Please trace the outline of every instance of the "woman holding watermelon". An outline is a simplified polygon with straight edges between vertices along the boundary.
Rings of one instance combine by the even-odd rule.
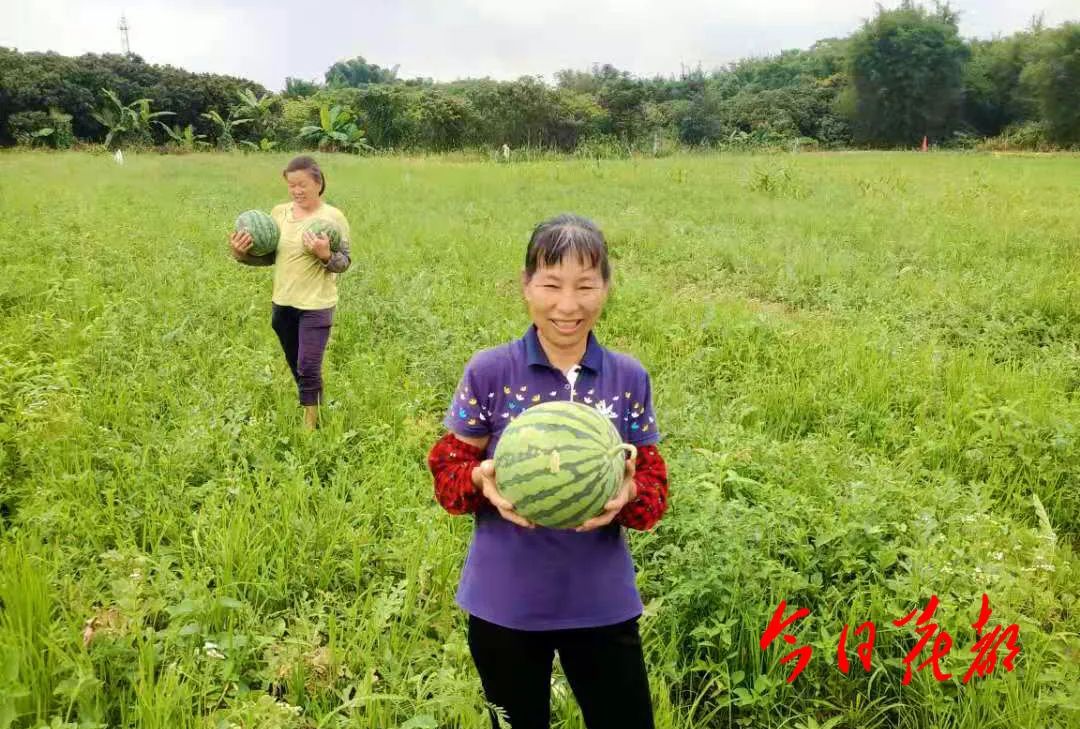
[[[650,376],[635,358],[602,347],[592,332],[609,292],[610,268],[604,236],[590,220],[565,214],[540,224],[533,232],[526,253],[522,285],[532,324],[521,339],[477,353],[469,362],[444,422],[449,431],[433,446],[428,458],[438,501],[450,514],[474,513],[475,530],[457,594],[457,603],[469,614],[468,641],[488,702],[504,709],[514,729],[548,729],[550,717],[550,679],[556,651],[589,728],[651,729],[654,722],[637,620],[643,609],[623,528],[647,530],[657,523],[667,508],[667,469],[656,447],[659,437],[652,406]],[[621,490],[598,515],[573,530],[548,529],[530,523],[500,494],[492,454],[507,424],[525,408],[556,400],[571,400],[592,406],[613,422],[623,441],[636,447],[636,460],[627,461]]]
[[[349,225],[343,213],[321,200],[326,188],[325,176],[315,159],[306,155],[293,158],[283,171],[291,201],[277,205],[270,213],[281,233],[275,251],[263,256],[249,255],[253,242],[250,232],[238,231],[231,234],[230,243],[234,258],[243,264],[255,266],[275,266],[272,299],[272,327],[277,335],[298,389],[300,402],[304,410],[304,426],[310,430],[317,427],[319,406],[323,393],[322,364],[338,299],[336,276],[350,267],[349,244]],[[332,251],[331,239],[335,228],[340,241]]]

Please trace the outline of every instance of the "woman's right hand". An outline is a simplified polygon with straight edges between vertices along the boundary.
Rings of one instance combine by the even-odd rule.
[[[235,231],[230,235],[229,242],[234,258],[241,260],[247,255],[253,244],[253,239],[250,233],[246,231]]]
[[[472,476],[473,483],[479,488],[484,496],[498,511],[502,518],[524,528],[531,529],[535,525],[516,513],[512,503],[505,499],[497,489],[495,473],[494,460],[489,459],[484,461],[473,469]]]

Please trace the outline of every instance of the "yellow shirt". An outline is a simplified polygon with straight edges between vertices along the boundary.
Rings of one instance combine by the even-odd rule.
[[[340,229],[343,246],[347,246],[349,239],[349,225],[343,214],[336,208],[325,203],[312,214],[300,220],[296,220],[293,215],[293,202],[277,205],[271,212],[271,216],[279,226],[280,236],[276,253],[272,300],[276,304],[304,310],[324,309],[335,306],[338,300],[336,274],[328,271],[321,260],[303,247],[302,232],[311,221],[320,219],[334,223]]]

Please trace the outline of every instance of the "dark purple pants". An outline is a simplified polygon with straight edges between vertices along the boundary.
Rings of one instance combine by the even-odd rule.
[[[298,387],[300,403],[304,405],[315,405],[321,403],[323,386],[322,375],[322,363],[332,324],[334,308],[314,310],[302,310],[291,307],[274,304],[271,323],[284,351],[287,362]]]

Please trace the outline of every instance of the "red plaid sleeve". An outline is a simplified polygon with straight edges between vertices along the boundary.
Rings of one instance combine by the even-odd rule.
[[[459,439],[452,433],[447,433],[433,446],[428,456],[428,465],[434,477],[434,487],[436,499],[442,507],[452,514],[474,513],[488,503],[486,498],[477,490],[472,481],[472,469],[482,461],[483,451]]]
[[[655,445],[638,446],[634,479],[637,490],[637,498],[626,504],[616,517],[616,522],[628,528],[645,531],[649,530],[659,522],[668,507],[668,482],[666,465]]]

